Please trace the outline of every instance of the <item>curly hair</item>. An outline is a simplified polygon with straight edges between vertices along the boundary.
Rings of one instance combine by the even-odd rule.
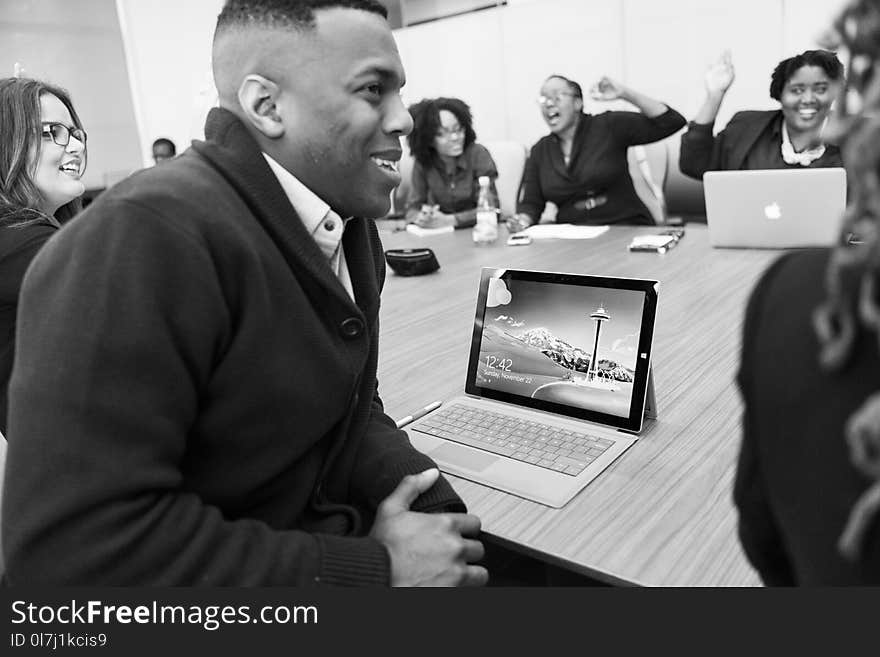
[[[414,159],[423,166],[431,166],[435,155],[434,139],[441,126],[439,114],[441,110],[446,110],[455,115],[465,132],[464,141],[464,149],[468,148],[476,139],[470,107],[461,99],[440,97],[435,99],[424,99],[410,106],[409,111],[413,119],[413,129],[406,139]]]
[[[57,226],[71,218],[82,209],[81,199],[77,198],[59,208],[52,217],[38,210],[42,203],[41,195],[34,182],[32,175],[34,157],[39,155],[42,143],[41,110],[41,97],[48,93],[59,99],[69,112],[75,126],[79,128],[83,126],[74,108],[69,95],[65,90],[39,80],[26,78],[2,78],[0,82],[0,219],[6,226],[21,226],[33,223],[48,223]],[[86,154],[84,150],[83,164],[84,169]]]
[[[771,76],[771,81],[768,94],[773,99],[779,102],[785,85],[797,71],[806,66],[821,68],[831,81],[838,81],[843,77],[844,67],[834,52],[824,50],[808,50],[802,53],[783,60],[776,66]]]
[[[855,346],[862,330],[880,337],[880,77],[876,74],[880,65],[880,0],[854,0],[835,22],[836,37],[849,52],[849,79],[839,92],[837,123],[836,127],[850,184],[849,200],[837,246],[832,251],[826,275],[826,299],[813,315],[814,328],[820,343],[819,362],[826,371],[839,370],[856,357]],[[842,554],[852,560],[859,559],[866,535],[880,512],[880,390],[871,395],[848,420],[845,430],[851,460],[856,469],[875,482],[853,507],[838,546]],[[857,235],[862,243],[850,244],[849,235]]]

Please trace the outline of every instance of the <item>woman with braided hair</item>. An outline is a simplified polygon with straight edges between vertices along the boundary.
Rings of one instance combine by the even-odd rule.
[[[824,129],[843,75],[843,66],[835,54],[825,50],[808,50],[779,62],[772,72],[768,95],[781,106],[778,110],[748,110],[735,113],[723,130],[713,136],[715,121],[726,93],[733,83],[735,75],[730,52],[726,50],[717,62],[710,67],[705,76],[706,99],[681,138],[679,168],[686,175],[701,181],[705,171],[837,167],[843,166],[839,149]]]
[[[880,585],[880,74],[880,0],[854,0],[835,23],[836,40],[850,52],[848,89],[841,89],[836,129],[852,190],[837,248],[794,252],[781,257],[766,271],[750,298],[745,318],[739,384],[744,401],[744,435],[733,494],[739,513],[739,535],[746,554],[767,585]],[[858,234],[861,243],[850,244],[845,235]]]

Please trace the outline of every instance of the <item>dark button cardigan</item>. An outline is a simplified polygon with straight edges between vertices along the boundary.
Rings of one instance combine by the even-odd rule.
[[[354,217],[346,227],[343,242],[356,302],[346,292],[301,222],[251,136],[233,114],[215,108],[206,122],[206,139],[172,162],[134,175],[106,193],[48,242],[26,275],[21,298],[18,352],[10,387],[9,447],[3,519],[8,581],[14,584],[229,585],[388,584],[389,556],[385,547],[367,535],[377,506],[405,476],[433,466],[384,413],[376,384],[379,294],[384,278],[382,247],[373,221]],[[416,511],[465,510],[444,479],[414,503]]]

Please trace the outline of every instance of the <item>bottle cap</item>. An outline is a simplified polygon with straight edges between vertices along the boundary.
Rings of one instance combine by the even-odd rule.
[[[478,181],[478,183],[482,186],[488,186],[490,183],[490,177],[488,176],[479,176]]]

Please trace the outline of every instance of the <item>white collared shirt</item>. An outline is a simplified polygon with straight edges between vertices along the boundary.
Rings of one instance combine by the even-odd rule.
[[[353,300],[354,295],[351,281],[341,242],[345,225],[351,218],[341,219],[328,205],[281,165],[264,152],[263,155],[298,215],[307,231],[315,240],[317,244],[327,258],[332,270]]]
[[[785,121],[783,119],[782,124],[781,147],[781,154],[784,162],[791,165],[798,164],[802,166],[807,166],[824,155],[826,149],[824,143],[816,147],[799,152],[796,152],[791,142]],[[823,132],[828,121],[827,117],[820,130],[820,137]]]

